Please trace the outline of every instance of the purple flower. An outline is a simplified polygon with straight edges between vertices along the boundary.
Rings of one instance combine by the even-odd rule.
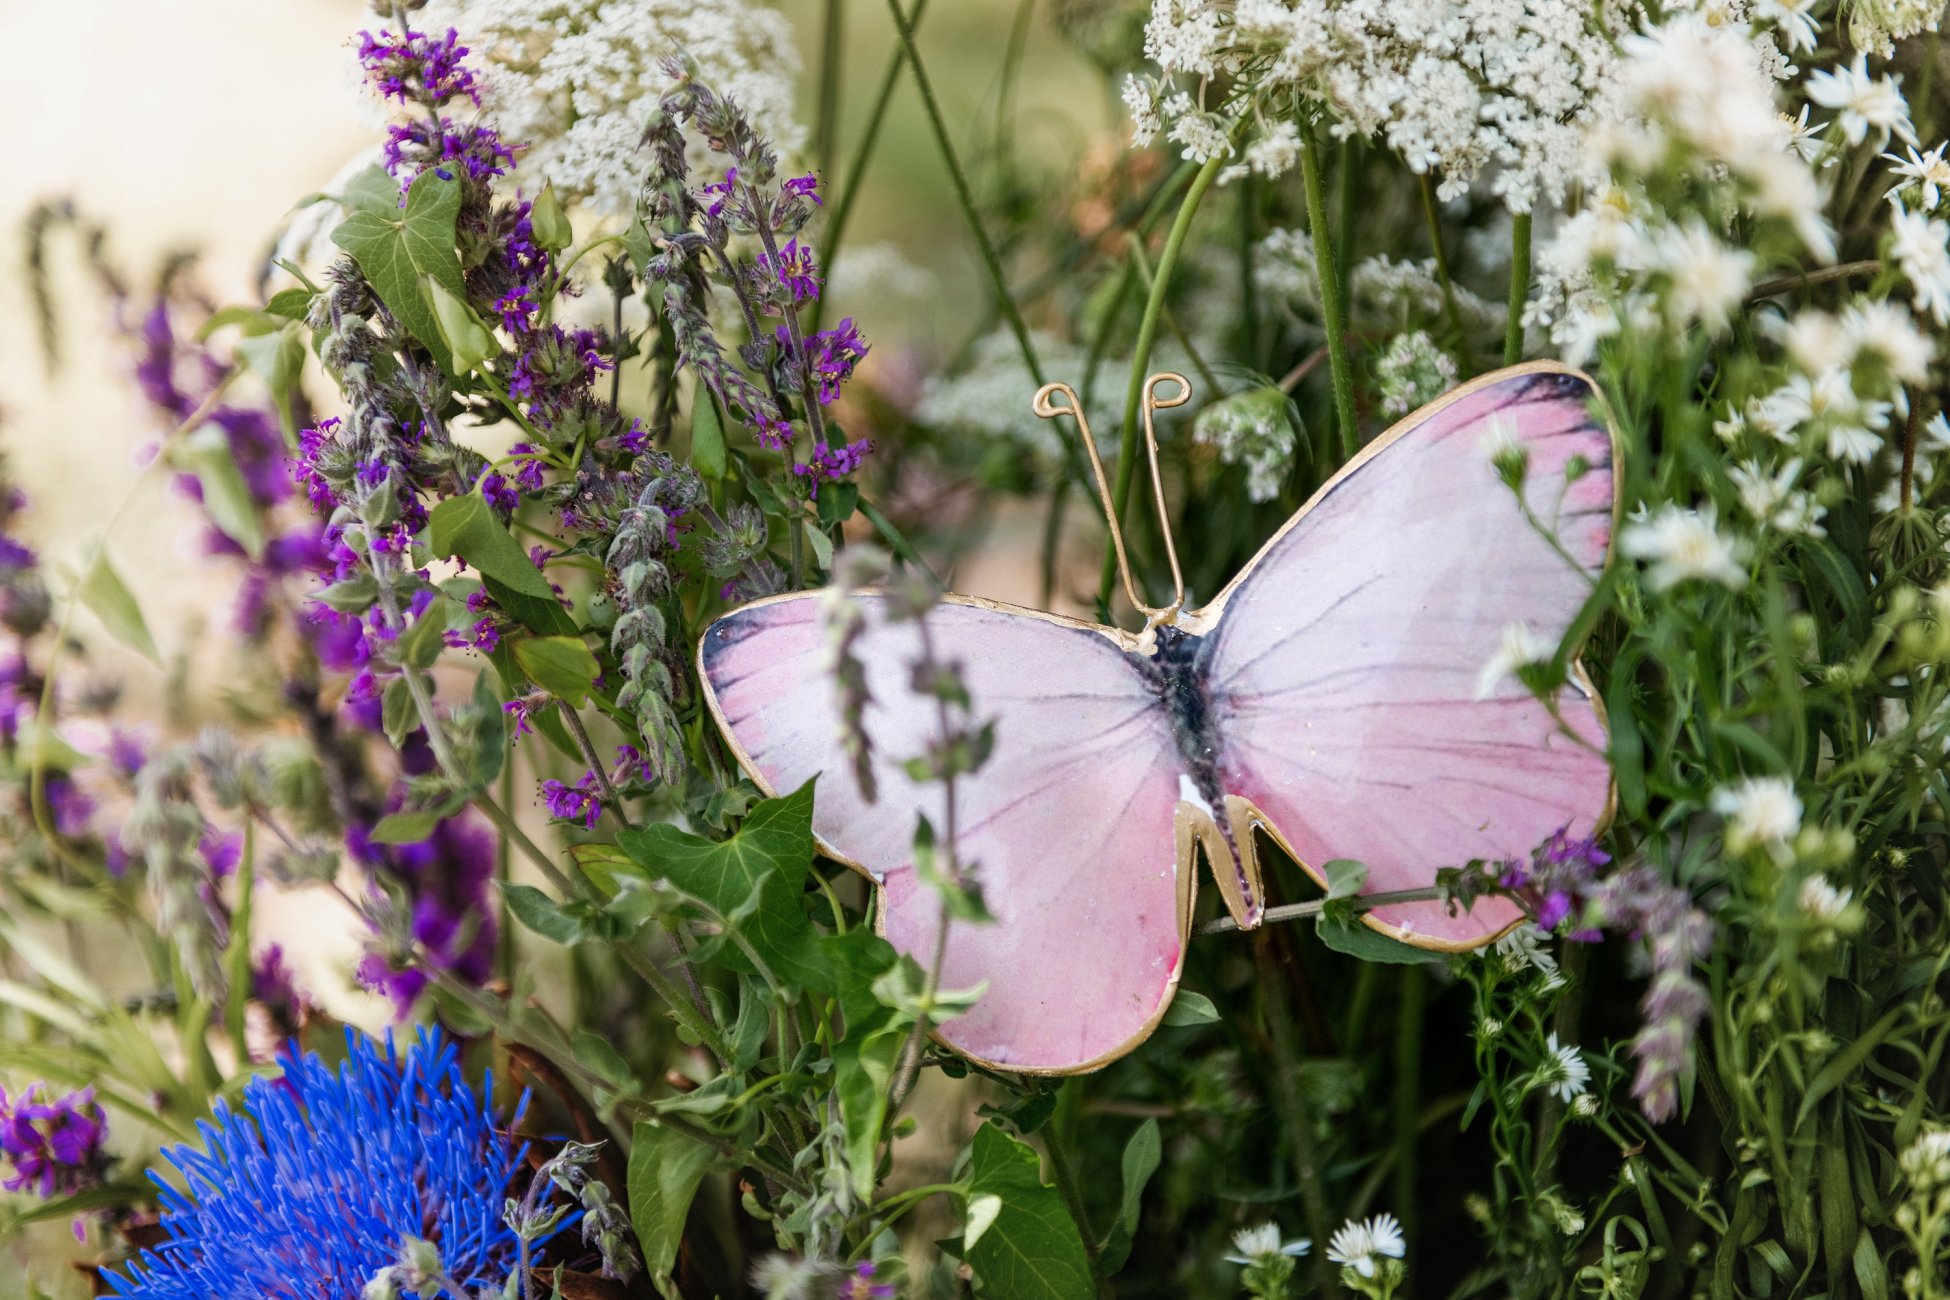
[[[334,443],[340,420],[336,417],[327,417],[316,424],[301,430],[299,434],[299,454],[291,463],[291,472],[294,479],[305,491],[309,502],[315,512],[328,515],[340,505],[337,494],[320,467],[321,458]]]
[[[100,1181],[105,1162],[102,1148],[107,1123],[90,1087],[47,1102],[41,1099],[43,1084],[34,1083],[13,1101],[0,1089],[0,1151],[12,1164],[12,1173],[0,1182],[7,1191],[31,1190],[42,1198],[79,1191]]]
[[[841,387],[851,376],[859,361],[867,355],[869,347],[849,316],[836,327],[818,332],[806,341],[810,357],[810,373],[817,386],[818,398],[822,404],[829,404],[838,397]]]
[[[810,173],[803,176],[786,180],[782,186],[782,195],[791,198],[809,198],[814,204],[823,206],[823,201],[817,191],[819,183],[816,174]]]
[[[870,440],[862,439],[833,449],[825,443],[815,443],[808,461],[793,465],[793,473],[808,482],[812,495],[816,497],[820,483],[837,481],[857,471],[864,458],[874,448]]]
[[[719,217],[735,191],[738,172],[736,167],[729,167],[722,180],[705,185],[698,193],[698,199],[705,204],[707,214],[714,218]]]
[[[500,474],[491,472],[484,475],[480,481],[481,494],[490,505],[502,513],[512,513],[520,504],[520,492]]]
[[[504,173],[513,163],[515,155],[492,128],[477,125],[461,126],[443,116],[436,122],[424,118],[390,126],[381,157],[387,171],[405,186],[431,166],[445,179],[452,179],[454,172],[448,164],[456,163],[472,181],[481,182]]]
[[[358,56],[370,83],[382,96],[406,103],[442,105],[457,97],[466,96],[478,107],[481,99],[473,75],[460,61],[470,51],[457,43],[457,32],[450,27],[443,37],[435,37],[408,29],[402,38],[382,30],[377,36],[362,30]]]
[[[496,932],[491,891],[495,858],[494,838],[465,814],[442,821],[428,839],[414,844],[390,846],[372,844],[367,828],[348,828],[347,845],[354,856],[404,884],[411,900],[413,937],[433,965],[465,982],[478,986],[491,974]],[[358,976],[365,985],[390,997],[400,1018],[405,1019],[429,981],[426,973],[417,967],[393,969],[379,953],[369,953],[358,968]]]
[[[495,302],[494,309],[499,316],[504,328],[513,333],[520,333],[532,328],[538,307],[534,299],[535,289],[530,285],[522,284],[502,294]]]
[[[754,268],[763,277],[770,278],[786,289],[793,304],[801,304],[818,296],[820,284],[814,251],[809,247],[802,247],[795,237],[779,249],[776,258],[767,253],[761,253],[754,260]]]
[[[95,807],[94,802],[66,775],[50,773],[46,778],[44,793],[57,833],[68,838],[76,838],[86,833]]]
[[[200,841],[199,848],[214,877],[219,880],[229,878],[235,871],[242,857],[242,839],[240,834],[227,834],[207,828]]]
[[[863,1261],[845,1278],[838,1293],[841,1300],[890,1300],[898,1294],[895,1285],[876,1281],[877,1265],[871,1261]]]
[[[555,779],[542,781],[541,790],[545,804],[551,816],[568,821],[580,820],[585,830],[592,829],[601,813],[601,803],[591,788],[595,782],[594,772],[587,772],[573,787]]]
[[[252,993],[257,1000],[277,1009],[288,1011],[311,1005],[310,998],[297,987],[294,973],[287,962],[281,945],[272,942],[257,956],[252,965]]]

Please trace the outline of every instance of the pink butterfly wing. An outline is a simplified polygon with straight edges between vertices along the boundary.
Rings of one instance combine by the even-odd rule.
[[[943,987],[988,986],[979,1003],[938,1031],[956,1051],[1009,1069],[1068,1072],[1128,1051],[1146,1036],[1175,989],[1183,954],[1173,820],[1179,793],[1178,767],[1167,716],[1117,643],[1101,631],[1026,611],[995,610],[950,598],[928,616],[938,655],[960,663],[977,716],[996,719],[996,747],[986,767],[957,783],[961,858],[974,863],[994,924],[955,922],[949,930]],[[839,723],[817,595],[759,603],[728,614],[707,630],[700,659],[722,721],[763,786],[787,791],[818,774],[813,830],[829,852],[864,869],[883,885],[882,933],[925,966],[933,957],[939,897],[914,877],[912,845],[918,813],[945,829],[942,788],[913,782],[898,766],[938,733],[934,705],[911,691],[908,666],[921,651],[912,625],[884,622],[879,598],[863,596],[869,624],[859,643],[871,697],[864,722],[876,748],[877,803],[865,803],[838,743]]]
[[[1301,517],[1265,549],[1224,601],[1210,661],[1226,789],[1253,801],[1309,867],[1343,857],[1369,866],[1368,893],[1430,886],[1438,869],[1478,858],[1521,857],[1561,827],[1588,835],[1607,814],[1611,795],[1605,731],[1594,701],[1575,684],[1558,693],[1559,721],[1512,677],[1478,700],[1479,677],[1511,624],[1524,623],[1553,650],[1587,597],[1608,550],[1613,522],[1612,446],[1606,424],[1591,414],[1592,387],[1579,375],[1541,369],[1464,391],[1428,412],[1324,490]],[[1519,915],[1503,900],[1486,900],[1452,918],[1440,902],[1390,905],[1369,914],[1380,924],[1439,946],[1465,946],[1495,934]],[[1530,524],[1494,470],[1488,443],[1496,426],[1528,455],[1525,497],[1538,520],[1555,533],[1561,552]],[[1565,475],[1575,456],[1587,467],[1573,482]]]

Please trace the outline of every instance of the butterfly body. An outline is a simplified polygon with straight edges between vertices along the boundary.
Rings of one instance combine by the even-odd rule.
[[[977,715],[996,719],[996,746],[988,765],[957,783],[958,857],[977,871],[994,924],[952,926],[941,976],[946,987],[987,989],[972,1009],[938,1028],[940,1039],[971,1057],[1012,1071],[1066,1073],[1098,1067],[1144,1040],[1168,1008],[1183,964],[1201,859],[1239,926],[1258,925],[1266,907],[1257,840],[1270,838],[1312,874],[1332,858],[1362,861],[1368,894],[1427,889],[1440,867],[1520,856],[1558,830],[1591,835],[1610,817],[1611,785],[1600,706],[1573,659],[1563,686],[1541,700],[1517,679],[1485,670],[1518,622],[1555,644],[1576,621],[1606,560],[1615,513],[1611,439],[1588,380],[1538,363],[1483,377],[1386,432],[1314,496],[1208,606],[1149,608],[1141,633],[952,594],[927,615],[931,643],[960,666]],[[923,752],[938,728],[933,706],[910,688],[921,640],[874,592],[861,593],[866,732],[875,746],[876,800],[852,782],[842,748],[817,592],[774,597],[727,613],[706,630],[698,659],[708,704],[732,750],[762,788],[774,794],[820,776],[813,826],[824,852],[868,874],[881,888],[875,923],[896,947],[926,961],[945,918],[912,864],[916,817],[944,826],[942,786],[910,778],[899,760]],[[1386,902],[1363,914],[1368,924],[1421,947],[1457,951],[1491,940],[1521,917],[1510,903],[1492,898],[1452,913],[1439,902]],[[1500,445],[1519,448],[1527,467],[1514,492],[1492,463]]]

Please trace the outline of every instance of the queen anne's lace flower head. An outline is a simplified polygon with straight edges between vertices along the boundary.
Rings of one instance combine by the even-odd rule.
[[[806,133],[793,112],[793,86],[801,65],[788,21],[774,9],[744,0],[636,0],[628,5],[595,0],[435,0],[415,22],[432,30],[454,27],[475,58],[485,108],[505,138],[525,143],[514,178],[531,189],[548,180],[565,199],[580,199],[599,215],[622,216],[631,211],[645,167],[639,148],[645,121],[669,83],[659,63],[680,48],[697,62],[700,78],[740,106],[758,130],[787,154],[802,146]],[[701,152],[691,163],[709,168]]]

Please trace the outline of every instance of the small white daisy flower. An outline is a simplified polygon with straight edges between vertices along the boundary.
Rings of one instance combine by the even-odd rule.
[[[1803,806],[1790,781],[1782,777],[1752,777],[1714,791],[1711,800],[1712,809],[1727,819],[1726,838],[1729,849],[1737,853],[1755,846],[1777,848],[1784,845],[1800,829]]]

